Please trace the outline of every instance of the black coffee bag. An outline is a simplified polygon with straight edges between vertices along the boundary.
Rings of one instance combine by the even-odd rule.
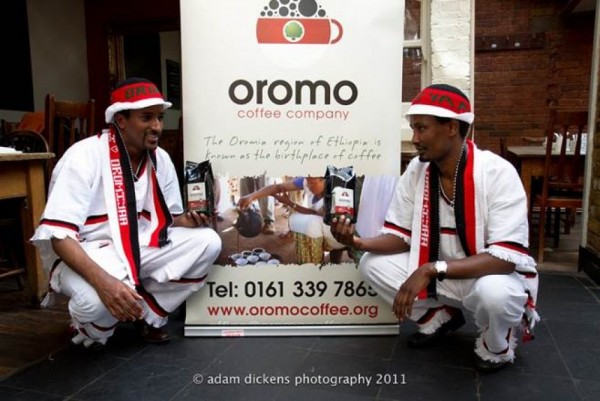
[[[352,166],[340,168],[332,166],[328,166],[325,175],[325,185],[324,206],[325,210],[324,223],[329,225],[334,217],[347,216],[345,217],[350,218],[352,223],[356,222],[358,202],[357,203],[356,176]]]
[[[215,181],[210,162],[209,160],[199,163],[187,161],[185,168],[185,182],[184,193],[186,206],[187,210],[201,213],[207,216],[212,216],[215,210],[215,202],[214,185]]]

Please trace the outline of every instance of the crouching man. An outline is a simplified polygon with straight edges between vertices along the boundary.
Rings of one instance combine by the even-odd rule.
[[[111,95],[111,105],[106,109],[105,120],[109,127],[96,135],[82,140],[71,146],[60,160],[53,171],[46,208],[32,240],[39,249],[49,276],[50,290],[42,305],[50,305],[55,292],[69,296],[69,309],[75,334],[72,341],[87,347],[95,343],[105,344],[119,321],[136,321],[145,341],[156,343],[170,340],[163,326],[167,323],[168,315],[201,287],[221,249],[221,238],[209,227],[207,217],[195,212],[184,212],[176,172],[168,154],[158,146],[163,127],[164,110],[170,107],[153,83],[139,78],[131,78],[118,85]]]
[[[519,177],[512,165],[492,152],[479,150],[472,141],[465,139],[474,118],[468,98],[457,88],[447,85],[432,85],[421,92],[413,101],[407,113],[413,133],[412,141],[418,154],[410,163],[400,180],[389,208],[381,235],[371,238],[360,238],[354,235],[354,227],[345,219],[336,220],[330,229],[338,241],[367,252],[360,261],[361,272],[383,299],[389,302],[399,321],[409,319],[418,322],[418,331],[407,339],[410,347],[427,347],[436,344],[446,335],[464,325],[463,308],[473,314],[480,333],[475,345],[475,366],[478,370],[488,372],[500,369],[513,361],[516,344],[515,330],[524,322],[526,337],[539,317],[535,310],[538,282],[534,260],[528,254],[527,198]]]

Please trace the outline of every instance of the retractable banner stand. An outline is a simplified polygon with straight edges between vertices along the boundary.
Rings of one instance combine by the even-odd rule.
[[[400,169],[402,61],[404,0],[217,0],[181,0],[181,10],[184,154],[185,160],[198,163],[209,160],[215,175],[220,217],[217,229],[223,241],[223,251],[206,280],[205,286],[187,302],[186,335],[274,335],[371,334],[397,333],[397,323],[390,306],[381,300],[362,278],[355,263],[345,254],[342,263],[311,264],[298,262],[307,245],[295,231],[286,238],[264,232],[249,236],[240,230],[236,205],[240,196],[256,189],[266,185],[294,180],[302,185],[302,177],[323,177],[328,167],[352,167],[357,176],[358,231],[361,236],[375,235],[390,200]],[[291,218],[293,211],[278,203],[273,218],[276,222]],[[269,196],[261,206],[261,217],[266,217],[268,204],[273,198]],[[314,245],[312,233],[308,243]]]

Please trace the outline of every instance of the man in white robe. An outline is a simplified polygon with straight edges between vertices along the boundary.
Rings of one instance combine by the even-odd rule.
[[[170,313],[201,287],[221,248],[221,239],[208,225],[207,217],[193,211],[184,213],[176,172],[168,154],[157,145],[163,128],[164,110],[170,107],[153,83],[139,78],[131,78],[118,85],[111,95],[111,105],[106,109],[105,118],[109,128],[94,136],[81,140],[70,147],[55,167],[51,180],[47,204],[39,226],[31,240],[38,246],[49,277],[49,292],[43,305],[51,304],[54,292],[69,296],[69,311],[72,318],[73,342],[89,346],[95,343],[105,344],[119,321],[137,321],[143,340],[156,343],[168,341],[168,334],[163,328]]]
[[[475,367],[482,372],[497,371],[513,361],[516,344],[515,330],[522,325],[524,338],[530,338],[533,326],[539,318],[535,310],[538,281],[534,260],[527,253],[528,239],[527,199],[518,175],[512,165],[493,153],[480,150],[466,137],[474,118],[468,98],[457,88],[447,85],[432,85],[422,91],[413,101],[407,113],[413,133],[412,141],[418,153],[401,178],[390,206],[380,235],[372,238],[360,238],[354,235],[354,226],[342,218],[332,224],[332,231],[338,241],[366,252],[360,263],[361,272],[382,298],[391,304],[399,321],[410,319],[418,323],[418,331],[407,339],[410,347],[426,347],[439,343],[444,336],[465,323],[461,307],[471,312],[481,333],[475,344]]]

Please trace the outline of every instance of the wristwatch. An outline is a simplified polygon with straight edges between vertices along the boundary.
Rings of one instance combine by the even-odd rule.
[[[436,261],[434,265],[435,268],[437,272],[437,279],[438,281],[442,281],[445,279],[448,265],[445,261]]]

